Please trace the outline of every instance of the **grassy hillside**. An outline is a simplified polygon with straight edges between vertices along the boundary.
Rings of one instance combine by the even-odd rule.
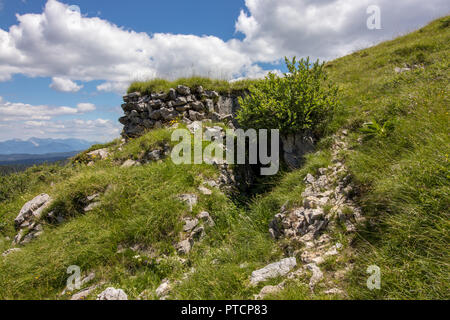
[[[410,299],[415,298],[426,299],[435,298],[448,299],[448,283],[450,257],[449,244],[450,166],[449,162],[450,144],[449,127],[450,123],[449,78],[450,35],[449,16],[438,20],[423,28],[408,35],[356,53],[329,63],[328,68],[332,77],[343,88],[343,103],[348,114],[343,125],[353,130],[354,152],[347,155],[347,163],[360,190],[360,202],[366,216],[370,217],[370,224],[362,229],[356,247],[359,252],[357,266],[351,280],[350,290],[354,298]],[[367,276],[365,272],[368,265],[378,265],[382,270],[382,290],[371,292],[361,289],[360,285]],[[387,129],[377,132],[360,144],[356,141],[362,135],[357,131],[363,122],[374,121]],[[396,73],[393,69],[406,66],[412,67],[411,71]]]
[[[156,79],[145,81],[137,81],[132,83],[127,91],[128,93],[139,92],[143,94],[150,94],[156,92],[168,91],[171,88],[175,88],[179,85],[187,86],[191,88],[195,88],[199,86],[202,86],[204,90],[211,90],[216,91],[222,94],[228,93],[245,91],[250,84],[259,80],[243,80],[232,82],[224,80],[212,79],[204,77],[191,77],[189,78],[180,78],[173,81],[169,81],[164,79]]]
[[[23,205],[38,194],[46,192],[55,200],[50,210],[56,208],[65,213],[66,221],[60,225],[45,224],[42,236],[6,258],[0,257],[0,299],[65,299],[71,296],[59,296],[65,287],[67,266],[79,265],[84,274],[95,271],[96,276],[92,284],[100,285],[88,298],[92,298],[108,286],[121,288],[133,299],[141,298],[156,299],[155,290],[166,277],[172,281],[181,280],[170,297],[180,299],[251,299],[264,286],[252,287],[248,285],[251,272],[283,257],[282,246],[269,237],[268,224],[287,200],[294,204],[302,202],[301,194],[305,188],[302,178],[330,164],[330,136],[323,137],[316,153],[309,155],[303,168],[290,172],[283,172],[257,188],[267,191],[245,201],[226,195],[215,189],[210,197],[199,193],[198,188],[204,181],[218,176],[220,171],[210,165],[175,166],[170,159],[137,167],[122,168],[116,164],[118,160],[137,159],[143,151],[150,150],[170,138],[170,129],[159,129],[120,147],[120,141],[92,148],[108,147],[112,153],[109,158],[87,167],[84,153],[75,158],[71,164],[63,167],[49,165],[30,168],[26,172],[0,177],[0,253],[10,248],[15,233],[14,220]],[[313,295],[308,288],[308,274],[289,284],[286,289],[269,298],[284,299],[322,299],[339,298],[362,299],[448,299],[449,251],[449,197],[450,185],[449,91],[450,17],[440,19],[413,33],[328,63],[326,68],[331,78],[341,89],[342,108],[328,128],[329,135],[341,128],[348,129],[351,149],[344,157],[357,187],[357,200],[368,220],[367,225],[360,225],[356,238],[337,232],[330,237],[356,252],[353,271],[342,281],[348,295],[329,296],[319,290]],[[183,225],[182,218],[195,215],[202,211],[209,211],[216,225],[206,230],[206,236],[183,261],[177,258],[173,244],[179,241]],[[201,83],[206,89],[229,90],[229,84],[210,84],[209,80],[183,79],[173,83],[162,81],[133,84],[129,91],[159,91],[178,84],[192,85]],[[381,290],[368,291],[366,268],[371,265],[380,266],[382,273]],[[101,205],[89,213],[83,214],[83,199],[95,193],[101,193]],[[198,194],[200,200],[191,213],[176,197],[188,193]],[[339,268],[342,261],[329,261],[327,268]],[[394,72],[396,67],[404,68],[406,63],[412,69],[401,73]],[[146,250],[134,251],[128,248],[138,245]],[[231,85],[241,89],[247,86],[242,83]],[[277,284],[282,279],[274,279],[269,284]]]

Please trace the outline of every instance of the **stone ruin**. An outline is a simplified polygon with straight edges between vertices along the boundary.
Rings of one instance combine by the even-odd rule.
[[[167,92],[153,93],[146,95],[136,92],[123,96],[124,103],[122,108],[126,114],[118,120],[124,126],[122,137],[126,139],[139,137],[148,130],[171,126],[176,121],[180,121],[188,125],[196,121],[209,121],[226,123],[230,128],[235,128],[239,125],[235,119],[236,114],[240,107],[238,97],[243,97],[247,92],[219,94],[215,91],[204,90],[200,85],[195,88],[179,85],[176,89],[172,88]],[[281,154],[284,161],[290,168],[299,168],[304,160],[304,155],[314,151],[315,142],[311,134],[298,133],[281,136]]]
[[[244,94],[233,94],[235,93],[219,94],[218,92],[205,90],[200,86],[193,89],[186,86],[179,85],[176,89],[172,88],[167,92],[153,93],[149,95],[143,95],[138,92],[129,94],[123,97],[124,103],[122,107],[126,115],[119,119],[119,122],[124,125],[122,136],[127,139],[141,136],[146,130],[159,128],[173,124],[174,121],[181,120],[183,123],[190,124],[195,121],[211,120],[215,122],[222,122],[227,124],[231,127],[235,126],[234,116],[239,108],[238,97]]]

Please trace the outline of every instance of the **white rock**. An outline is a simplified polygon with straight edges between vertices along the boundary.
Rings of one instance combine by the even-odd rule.
[[[7,250],[1,255],[4,257],[5,257],[13,253],[21,251],[21,249],[19,248],[13,248],[8,250]]]
[[[123,165],[120,167],[124,168],[129,168],[134,166],[138,166],[139,164],[138,162],[131,159],[130,159],[126,161],[122,164]]]
[[[313,184],[315,182],[315,178],[310,174],[309,174],[305,177],[304,181],[309,184]]]
[[[85,213],[92,211],[96,208],[102,205],[101,204],[100,202],[95,202],[88,205],[88,206],[84,208],[84,212],[87,212]]]
[[[198,223],[199,223],[198,219],[186,218],[184,220],[185,224],[183,228],[183,231],[186,232],[192,231],[196,226],[197,228]]]
[[[324,292],[324,293],[328,295],[341,295],[345,293],[341,290],[337,288],[333,288],[331,289]]]
[[[121,289],[117,289],[110,287],[97,296],[97,300],[128,300],[128,297],[125,292]]]
[[[183,194],[178,197],[181,201],[186,202],[189,208],[190,213],[191,212],[193,211],[193,207],[198,203],[198,199],[197,195],[193,194]]]
[[[41,194],[25,204],[20,211],[19,215],[15,219],[15,224],[17,229],[24,223],[30,222],[31,220],[40,218],[40,216],[44,210],[49,205],[51,201],[51,197],[47,194]]]
[[[183,255],[187,255],[191,250],[194,244],[194,242],[193,240],[189,238],[180,242],[176,245],[176,247],[178,254]]]
[[[202,194],[207,195],[212,195],[212,191],[209,189],[203,186],[200,186],[198,189]]]
[[[202,221],[207,225],[211,227],[215,226],[215,223],[212,218],[208,212],[200,212],[202,213],[198,214],[197,218]]]
[[[200,121],[195,121],[193,122],[189,125],[187,127],[190,132],[193,133],[193,134],[202,129],[202,122]]]
[[[250,283],[255,286],[259,283],[279,276],[284,276],[289,273],[292,269],[296,267],[297,263],[296,258],[287,258],[275,263],[271,264],[267,266],[262,269],[257,270],[252,273]]]
[[[261,290],[259,294],[255,296],[255,300],[263,300],[266,296],[271,294],[275,294],[279,292],[283,289],[283,286],[281,285],[277,285],[279,286],[266,286]]]
[[[311,291],[314,291],[315,286],[320,282],[323,277],[323,274],[319,267],[315,264],[314,263],[306,265],[306,268],[312,272],[313,273],[309,284]]]
[[[171,289],[170,282],[169,280],[165,279],[164,279],[160,286],[156,289],[156,294],[158,298],[165,297],[163,296],[167,296]]]
[[[108,158],[109,154],[108,149],[104,148],[105,149],[100,149],[93,151],[87,154],[93,158],[101,158],[99,159],[104,160]]]

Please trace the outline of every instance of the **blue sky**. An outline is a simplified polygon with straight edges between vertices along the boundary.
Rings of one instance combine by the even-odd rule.
[[[121,115],[121,95],[132,80],[159,77],[173,78],[194,73],[229,79],[262,77],[268,70],[283,71],[280,61],[284,56],[309,56],[325,60],[335,58],[417,28],[449,11],[448,1],[440,0],[421,1],[415,0],[379,1],[353,0],[238,0],[218,1],[204,0],[188,1],[132,0],[124,1],[90,0],[0,0],[0,141],[15,138],[45,137],[64,138],[73,137],[99,141],[107,141],[119,135],[121,127],[117,120]],[[367,7],[371,4],[379,5],[382,30],[367,29]]]

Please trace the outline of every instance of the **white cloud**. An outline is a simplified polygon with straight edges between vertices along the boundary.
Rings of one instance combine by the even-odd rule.
[[[84,113],[91,112],[95,110],[96,110],[96,106],[94,104],[90,103],[80,103],[76,105],[78,106],[77,107],[78,113]]]
[[[243,73],[251,64],[251,59],[246,55],[234,49],[226,42],[216,37],[210,36],[178,35],[157,33],[152,35],[126,30],[98,17],[88,18],[72,10],[68,10],[68,6],[55,0],[48,0],[42,14],[31,14],[17,15],[18,24],[11,27],[9,31],[0,30],[0,80],[8,80],[15,72],[33,76],[52,77],[75,81],[106,80],[105,84],[99,86],[99,90],[122,90],[133,80],[157,77],[174,77],[191,75],[192,73],[230,78],[234,75]]]
[[[69,79],[65,78],[53,77],[52,82],[49,87],[57,91],[64,92],[69,92],[73,93],[77,92],[83,88],[83,85],[78,85],[74,82]]]
[[[369,46],[382,40],[390,39],[403,33],[411,31],[435,18],[449,12],[450,6],[448,0],[423,1],[419,0],[272,0],[245,0],[248,13],[242,10],[236,24],[236,30],[246,35],[244,41],[234,41],[235,47],[253,57],[254,61],[269,62],[284,56],[311,56],[317,58],[328,59],[344,55],[354,50]],[[366,12],[368,5],[379,5],[381,13],[382,30],[369,30],[366,23],[369,16]]]
[[[273,62],[285,56],[311,56],[315,58],[330,58],[340,56],[354,50],[411,30],[450,10],[447,0],[423,1],[419,0],[245,0],[246,11],[242,11],[236,22],[236,31],[244,34],[245,40],[233,39],[225,41],[217,37],[158,33],[150,35],[125,29],[97,17],[88,17],[56,0],[48,0],[42,13],[17,15],[18,23],[7,31],[0,29],[0,81],[9,80],[14,73],[53,78],[52,89],[74,93],[82,87],[73,81],[104,80],[96,89],[103,91],[114,91],[123,93],[130,81],[159,77],[173,78],[195,74],[229,79],[254,75],[258,62]],[[381,6],[383,30],[368,30],[366,26],[367,15],[366,8],[370,3]]]
[[[55,117],[70,115],[77,115],[87,113],[95,110],[95,105],[88,103],[79,103],[76,108],[68,107],[66,106],[52,107],[45,105],[33,105],[21,103],[15,103],[4,101],[0,96],[0,122],[21,121],[44,120],[50,120]]]
[[[28,139],[33,137],[44,138],[75,138],[86,139],[92,141],[108,141],[119,136],[120,134],[121,126],[113,121],[99,118],[101,119],[89,120],[84,120],[76,119],[60,121],[37,121],[11,122],[0,123],[1,130],[0,131],[0,141],[11,139],[11,137],[23,139]]]
[[[33,105],[21,103],[14,103],[6,101],[0,96],[0,140],[7,140],[13,138],[27,139],[32,137],[49,138],[80,138],[95,141],[106,141],[119,136],[122,127],[118,122],[100,118],[93,120],[89,120],[74,118],[67,120],[63,120],[62,116],[68,116],[77,117],[95,110],[96,106],[90,103],[79,103],[75,108],[65,106],[53,107],[42,105]]]

